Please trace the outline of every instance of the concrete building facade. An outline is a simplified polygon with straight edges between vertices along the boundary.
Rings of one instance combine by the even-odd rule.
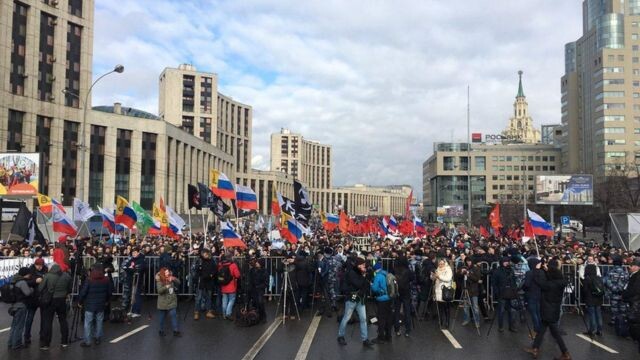
[[[561,80],[561,103],[562,135],[560,142],[562,149],[562,167],[565,173],[593,173],[597,180],[630,163],[640,161],[640,1],[628,1],[606,0],[599,1],[586,0],[583,4],[583,34],[579,39],[565,45],[565,73]]]
[[[523,71],[518,71],[519,83],[518,92],[513,106],[514,110],[513,116],[509,120],[508,127],[502,132],[506,137],[515,141],[530,144],[540,142],[540,131],[533,126],[533,120],[529,113],[528,104],[523,90],[522,77]]]

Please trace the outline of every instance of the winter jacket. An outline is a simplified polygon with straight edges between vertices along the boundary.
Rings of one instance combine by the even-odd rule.
[[[543,270],[534,268],[526,273],[524,282],[523,287],[525,294],[525,298],[529,301],[540,301],[541,297],[542,297],[542,293],[540,288],[534,280],[538,272],[543,272]]]
[[[356,293],[360,301],[364,301],[369,292],[370,287],[366,277],[361,274],[355,267],[352,267],[347,273],[344,280],[344,285],[345,295],[348,300],[352,299],[349,297],[355,293]]]
[[[220,285],[221,293],[226,294],[232,294],[237,292],[237,282],[241,275],[238,266],[232,262],[227,260],[223,260],[218,266],[218,273],[225,266],[229,266],[230,274],[231,272],[232,280],[228,284],[224,285]]]
[[[398,285],[398,297],[405,298],[410,297],[410,293],[411,289],[410,287],[411,283],[415,280],[415,274],[411,271],[410,271],[408,267],[404,266],[400,266],[395,269],[395,274]]]
[[[17,274],[12,277],[11,282],[14,285],[14,289],[16,297],[16,301],[13,305],[13,308],[22,308],[26,307],[26,303],[29,303],[34,293],[34,289],[28,285],[27,281],[22,275]]]
[[[158,276],[156,276],[156,288],[158,293],[157,306],[158,310],[169,310],[173,309],[177,307],[177,290],[180,284],[180,280],[175,279],[168,285],[161,282]]]
[[[200,258],[195,266],[194,276],[198,282],[198,289],[213,290],[215,286],[215,279],[217,272],[217,265],[215,261],[211,259]]]
[[[72,280],[71,276],[67,273],[62,271],[58,264],[53,264],[50,269],[48,273],[43,277],[43,281],[38,285],[38,291],[41,293],[45,291],[53,291],[53,298],[65,298],[72,290]]]
[[[507,288],[512,288],[511,292],[515,293],[516,289],[516,280],[515,275],[511,267],[506,267],[501,265],[498,269],[495,270],[492,276],[492,280],[494,292],[494,299],[503,299],[506,294],[507,296]]]
[[[378,270],[375,275],[373,282],[371,286],[371,291],[376,298],[376,301],[381,302],[390,301],[391,299],[388,294],[388,292],[386,280],[387,272],[383,270]]]
[[[264,292],[264,291],[268,285],[269,278],[267,273],[264,268],[258,268],[260,269],[254,267],[250,269],[249,273],[251,288],[259,292]]]
[[[109,279],[103,275],[102,276],[85,281],[79,293],[79,300],[83,305],[84,310],[88,312],[104,312],[106,305],[110,298],[113,291],[113,285]]]
[[[584,301],[585,305],[590,306],[602,306],[603,304],[604,292],[599,296],[593,294],[594,282],[596,278],[601,278],[597,275],[596,277],[585,275],[585,277],[582,281],[583,286],[583,290],[581,294]],[[604,290],[604,286],[603,286],[602,290]]]
[[[629,277],[629,281],[627,286],[625,290],[623,291],[622,296],[623,301],[628,302],[626,303],[640,302],[640,271],[634,273]]]
[[[535,283],[541,288],[541,316],[543,321],[547,323],[557,323],[560,318],[561,309],[564,292],[566,286],[566,282],[560,270],[551,270],[546,272],[542,271],[535,273]]]
[[[303,257],[297,257],[294,263],[295,265],[294,275],[295,273],[295,280],[296,286],[303,287],[303,288],[311,286],[310,272],[310,268],[309,263],[307,259]]]
[[[442,286],[450,287],[452,286],[453,274],[451,267],[447,264],[442,268],[437,268],[435,275],[435,287],[434,291],[435,297],[435,301],[439,302],[443,302],[442,293]]]
[[[470,298],[471,297],[478,297],[480,294],[480,286],[479,281],[483,280],[482,279],[482,275],[481,270],[478,266],[472,266],[467,272],[466,287]],[[461,286],[460,289],[464,289],[465,284],[464,279],[464,275],[461,271],[458,275],[459,282]]]

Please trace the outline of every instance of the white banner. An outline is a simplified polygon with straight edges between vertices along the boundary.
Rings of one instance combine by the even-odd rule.
[[[10,258],[6,258],[0,259],[0,286],[4,285],[6,282],[10,281],[11,277],[18,273],[19,269],[23,267],[28,267],[35,262],[35,258],[21,257],[12,257]],[[53,262],[52,257],[44,257],[45,265],[50,266]]]

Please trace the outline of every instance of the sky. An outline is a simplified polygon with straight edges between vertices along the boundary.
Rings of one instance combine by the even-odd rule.
[[[467,85],[470,89],[471,132],[498,133],[504,129],[513,110],[519,70],[524,71],[523,84],[535,126],[560,122],[560,78],[564,72],[564,44],[579,38],[582,31],[581,0],[463,0],[271,1],[253,0],[231,1],[193,0],[96,0],[94,39],[94,78],[120,64],[125,66],[125,73],[106,77],[94,90],[93,105],[116,103],[158,113],[158,77],[164,68],[190,62],[201,71],[218,73],[220,92],[254,108],[252,167],[265,170],[269,168],[270,134],[284,128],[333,147],[333,186],[361,183],[372,185],[409,184],[420,199],[422,189],[422,164],[433,152],[433,142],[467,141]]]

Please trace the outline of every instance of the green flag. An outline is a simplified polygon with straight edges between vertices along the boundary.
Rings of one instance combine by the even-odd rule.
[[[137,216],[137,227],[143,234],[147,233],[149,228],[153,225],[153,220],[147,211],[144,210],[138,203],[133,201],[131,202],[131,206],[135,212]]]

